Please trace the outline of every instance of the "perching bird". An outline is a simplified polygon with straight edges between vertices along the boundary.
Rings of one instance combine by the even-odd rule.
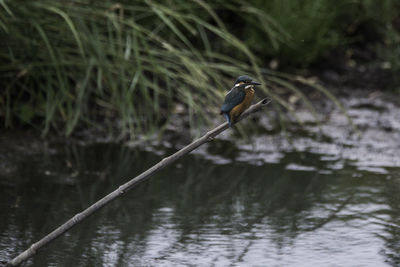
[[[229,124],[229,127],[232,127],[232,125],[240,115],[243,112],[249,107],[254,96],[255,91],[254,89],[254,85],[260,85],[260,83],[255,81],[250,77],[246,75],[238,77],[235,83],[233,88],[228,92],[225,98],[223,105],[222,105],[220,114],[223,114]]]

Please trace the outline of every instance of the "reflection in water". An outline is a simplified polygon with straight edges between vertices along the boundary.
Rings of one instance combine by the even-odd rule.
[[[360,170],[338,159],[318,154],[290,152],[283,154],[277,164],[251,165],[244,163],[215,164],[198,156],[191,155],[168,167],[151,179],[100,211],[45,248],[24,266],[169,266],[174,265],[223,266],[231,264],[246,266],[252,264],[264,266],[310,266],[314,265],[373,266],[387,264],[395,266],[400,263],[400,194],[399,169],[389,169],[389,174],[374,174]],[[57,152],[50,152],[45,155],[31,155],[14,160],[12,171],[0,173],[0,198],[2,217],[0,224],[0,258],[3,262],[19,253],[77,212],[83,209],[140,172],[161,159],[154,153],[130,149],[116,145],[100,144],[86,147],[78,146],[63,147]]]

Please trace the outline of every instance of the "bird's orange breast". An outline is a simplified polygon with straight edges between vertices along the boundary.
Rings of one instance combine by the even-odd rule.
[[[231,120],[234,121],[238,116],[239,118],[240,114],[244,112],[250,105],[253,99],[255,91],[253,88],[254,87],[250,87],[245,89],[245,97],[242,102],[233,108],[230,113]]]

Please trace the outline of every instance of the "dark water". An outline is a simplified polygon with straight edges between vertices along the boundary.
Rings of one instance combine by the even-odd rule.
[[[198,154],[188,156],[156,175],[47,246],[23,266],[275,266],[400,266],[400,167],[385,167],[384,173],[361,170],[350,160],[305,151],[299,152],[283,152],[276,163],[250,164],[230,158],[227,162],[207,159]],[[75,214],[161,159],[156,153],[110,144],[96,144],[87,146],[65,145],[39,153],[30,153],[3,161],[0,176],[0,259],[3,263],[21,252]],[[211,155],[224,141],[218,141],[208,151]],[[166,150],[169,155],[174,150]]]

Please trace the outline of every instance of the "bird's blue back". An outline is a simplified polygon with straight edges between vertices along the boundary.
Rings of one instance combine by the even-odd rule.
[[[229,93],[226,95],[225,100],[221,108],[221,113],[229,113],[232,109],[243,101],[245,97],[245,92],[244,87],[242,84],[231,89]]]

